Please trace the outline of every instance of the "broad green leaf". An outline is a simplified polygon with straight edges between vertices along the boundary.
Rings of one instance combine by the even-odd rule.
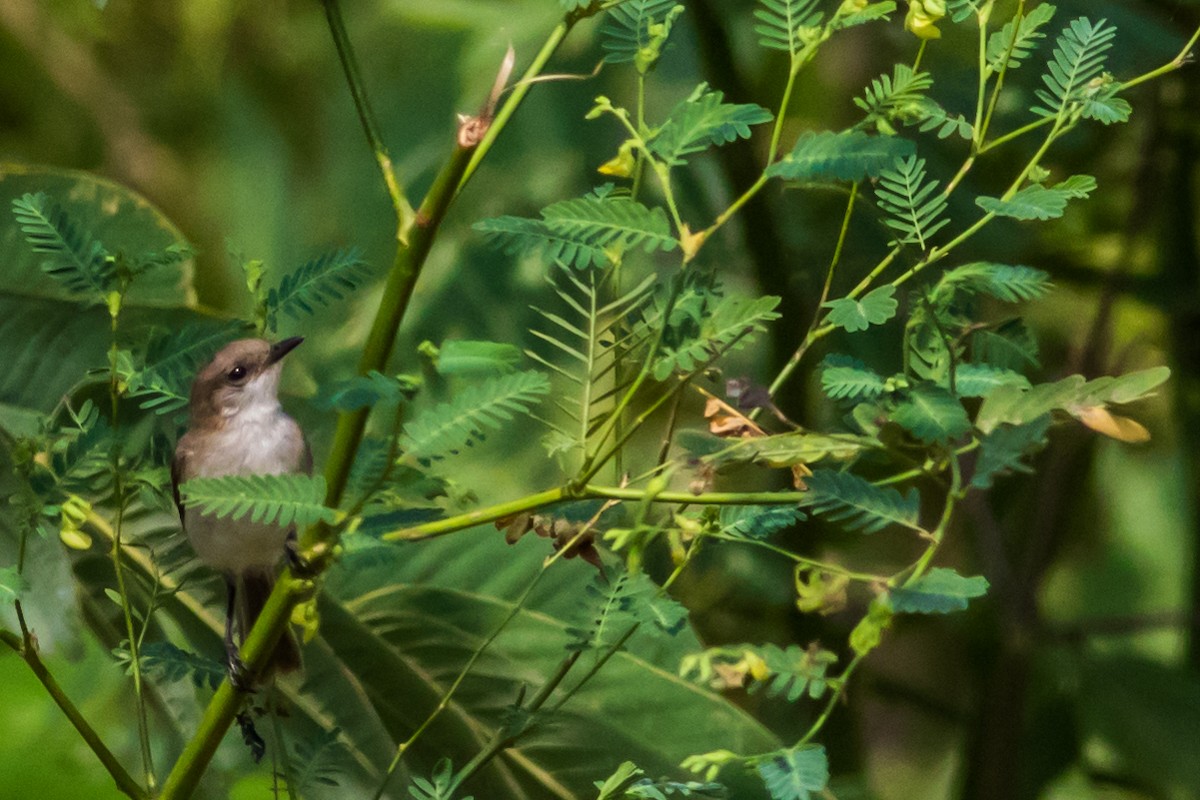
[[[404,376],[389,376],[372,369],[367,375],[354,377],[333,385],[326,396],[315,400],[314,404],[321,408],[349,411],[373,406],[382,402],[393,403],[411,397],[418,388],[418,383]]]
[[[975,364],[968,363],[957,365],[954,374],[954,394],[961,397],[984,397],[999,385],[1014,384],[1026,388],[1030,388],[1030,382],[1025,376],[1011,370],[1003,369],[984,364]]]
[[[885,285],[877,288],[858,299],[842,298],[824,303],[823,307],[831,309],[826,317],[830,324],[840,327],[849,332],[855,332],[865,330],[872,325],[882,324],[894,317],[898,308],[898,303],[894,298],[895,286]]]
[[[969,338],[971,362],[985,364],[998,368],[1020,371],[1025,368],[1039,366],[1037,341],[1021,320],[1017,319],[1009,321],[994,329],[983,329],[973,332]]]
[[[0,404],[18,409],[48,411],[66,394],[79,388],[78,382],[89,370],[107,367],[112,324],[106,309],[95,306],[83,308],[67,288],[40,270],[41,256],[28,247],[11,213],[0,214],[0,364]],[[86,225],[91,236],[130,255],[160,253],[175,245],[187,246],[181,232],[142,197],[111,182],[80,172],[20,165],[0,164],[0,198],[6,210],[13,199],[39,190],[56,199],[77,223]],[[174,329],[201,317],[193,310],[192,261],[186,260],[151,269],[138,276],[125,298],[122,310],[122,344],[127,348],[145,339],[151,327]]]
[[[1083,376],[1074,375],[1053,383],[1036,385],[1027,391],[1016,385],[1006,385],[998,387],[986,396],[976,419],[976,426],[986,434],[1002,423],[1022,425],[1054,410],[1060,410],[1075,414],[1086,408],[1104,406],[1110,403],[1128,403],[1145,397],[1169,378],[1170,372],[1167,367],[1156,367],[1117,377],[1102,377],[1087,382]]]
[[[442,343],[437,349],[436,364],[438,373],[447,376],[474,377],[486,375],[511,373],[516,370],[521,361],[521,353],[519,348],[512,344],[486,341],[457,340],[452,339]]]
[[[986,594],[989,584],[983,577],[963,577],[953,570],[946,568],[934,568],[910,585],[888,590],[893,610],[897,613],[943,614],[966,609],[969,599],[980,597]]]
[[[919,531],[919,495],[916,489],[911,489],[905,496],[892,487],[876,487],[864,479],[851,473],[818,470],[804,479],[809,491],[801,505],[833,522],[841,523],[848,530],[871,534],[894,524]]]
[[[649,149],[671,167],[686,163],[685,156],[704,151],[713,145],[721,145],[751,136],[750,126],[772,121],[774,115],[763,107],[753,104],[732,104],[723,102],[723,92],[710,90],[706,84],[701,84],[687,99],[678,104],[650,142]]]
[[[920,439],[927,442],[944,442],[958,439],[971,429],[971,422],[961,402],[947,390],[933,385],[924,384],[913,387],[890,415],[892,420]]]
[[[791,151],[780,160],[767,168],[766,175],[792,181],[857,181],[867,177],[876,177],[900,158],[911,155],[916,149],[910,140],[892,136],[874,136],[853,130],[840,132],[807,132],[801,135]]]
[[[809,800],[825,789],[829,779],[829,768],[824,746],[808,746],[803,748],[782,750],[764,757],[757,761],[757,769],[773,800]]]
[[[1040,184],[1034,184],[1024,187],[1008,200],[984,196],[976,197],[976,203],[987,212],[1000,216],[1023,220],[1047,220],[1061,217],[1065,211],[1068,201],[1072,199],[1087,199],[1097,186],[1094,177],[1083,175],[1075,175],[1053,187],[1047,187]]]
[[[28,588],[27,582],[14,565],[0,568],[0,605],[7,605],[19,599]]]

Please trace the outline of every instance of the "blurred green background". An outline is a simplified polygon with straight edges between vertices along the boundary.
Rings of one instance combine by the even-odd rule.
[[[1053,224],[993,224],[970,245],[971,255],[1049,270],[1058,289],[1029,312],[1042,344],[1041,380],[1081,371],[1091,377],[1165,363],[1175,371],[1168,388],[1133,412],[1155,436],[1148,446],[1122,446],[1077,429],[1059,429],[1031,475],[1006,479],[989,499],[969,503],[943,558],[991,580],[989,598],[961,617],[904,620],[870,659],[826,733],[837,798],[1200,798],[1200,540],[1196,509],[1200,448],[1200,69],[1193,66],[1132,92],[1133,120],[1117,130],[1086,125],[1050,159],[1055,172],[1096,174],[1101,191]],[[247,312],[239,260],[258,257],[281,273],[334,245],[358,245],[381,275],[394,250],[390,207],[346,89],[318,1],[218,0],[183,3],[63,0],[4,0],[0,5],[0,160],[87,170],[133,188],[158,205],[196,247],[195,288],[202,305],[221,313]],[[469,227],[477,218],[525,214],[588,190],[622,138],[614,126],[582,120],[596,94],[631,99],[632,71],[607,67],[597,77],[538,85],[451,213],[421,280],[395,363],[411,370],[420,341],[470,337],[530,344],[528,304],[545,298],[542,266],[496,253]],[[346,0],[345,13],[385,137],[411,195],[418,198],[452,145],[454,114],[478,109],[509,42],[524,65],[560,15],[555,0]],[[760,381],[773,375],[808,326],[842,210],[840,196],[768,190],[706,252],[735,283],[785,298],[772,341],[743,357],[738,367]],[[703,642],[843,642],[861,609],[819,620],[795,612],[788,568],[755,552],[729,550],[706,557],[680,583]],[[677,36],[650,86],[650,107],[662,114],[704,79],[736,101],[775,107],[786,71],[782,61],[755,46],[750,0],[686,0]],[[28,785],[17,797],[112,797],[107,778],[19,659],[0,652],[0,793]],[[857,117],[851,99],[869,79],[914,55],[914,39],[894,24],[866,26],[838,40],[802,75],[784,141],[804,130],[845,127]],[[1110,18],[1121,30],[1111,67],[1130,78],[1171,60],[1200,21],[1200,3],[1062,0],[1055,27],[1076,14]],[[309,399],[317,384],[348,375],[378,299],[374,289],[319,316],[289,375],[290,408],[311,422],[320,456],[329,430]],[[67,690],[120,754],[135,753],[127,682],[100,645],[62,630],[44,639]],[[765,144],[757,139],[698,162],[681,189],[685,216],[709,219],[760,171]],[[539,449],[520,450],[515,439],[459,479],[487,503],[547,485]],[[943,104],[964,112],[974,92],[973,34],[960,26],[925,54]],[[589,74],[600,57],[594,21],[574,31],[549,71]],[[807,713],[754,695],[734,698],[786,740],[807,728]],[[806,373],[790,385],[781,404],[791,418],[823,425],[833,417]],[[980,162],[963,195],[991,193],[1033,143],[1023,142]],[[854,230],[845,274],[856,278],[884,237],[865,222]],[[896,359],[896,342],[859,336],[829,345],[879,364]],[[934,173],[947,174],[961,162],[964,146],[952,142],[924,152]],[[869,549],[847,555],[864,563],[901,558],[873,539]],[[230,789],[237,798],[267,795],[260,772]],[[788,544],[817,552],[829,544],[805,532]],[[1037,72],[1026,68],[1017,80],[1029,88]],[[58,602],[73,602],[66,578]]]

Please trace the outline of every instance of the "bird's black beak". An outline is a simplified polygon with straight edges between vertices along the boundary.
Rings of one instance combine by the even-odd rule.
[[[304,341],[303,337],[291,337],[273,344],[270,349],[267,361],[268,366],[280,361],[287,354]]]

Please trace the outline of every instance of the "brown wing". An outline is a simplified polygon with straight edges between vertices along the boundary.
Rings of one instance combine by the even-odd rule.
[[[180,518],[181,525],[185,525],[184,512],[184,507],[181,501],[180,485],[183,481],[186,470],[186,462],[189,450],[184,443],[185,436],[178,444],[171,465],[171,476],[173,496]]]

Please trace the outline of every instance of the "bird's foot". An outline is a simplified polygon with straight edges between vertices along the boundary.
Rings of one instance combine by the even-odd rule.
[[[227,652],[227,672],[231,686],[238,692],[244,694],[254,694],[254,681],[250,671],[235,649]]]
[[[316,578],[320,571],[317,564],[305,557],[300,550],[297,536],[294,530],[289,533],[285,543],[285,553],[288,566],[293,576],[303,580],[310,580]]]

